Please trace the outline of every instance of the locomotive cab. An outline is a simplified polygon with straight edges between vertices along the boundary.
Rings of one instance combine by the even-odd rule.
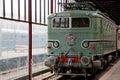
[[[62,13],[54,14],[56,15],[55,17],[51,17],[50,15],[49,19],[48,17],[50,24],[48,31],[48,40],[49,38],[48,45],[49,45],[48,50],[50,56],[45,62],[47,66],[48,66],[57,73],[64,75],[86,75],[86,72],[84,71],[90,71],[87,73],[91,73],[89,75],[93,72],[90,70],[93,66],[92,58],[93,58],[92,54],[94,54],[95,50],[96,50],[94,45],[90,45],[92,44],[88,41],[96,37],[95,35],[94,37],[94,33],[99,30],[94,31],[94,26],[92,26],[92,20],[94,19],[88,16],[87,15],[89,14],[85,14],[86,12],[82,11],[84,12],[85,15],[82,14],[82,16],[80,15],[80,11],[76,11],[79,13],[75,13],[74,11],[74,15],[72,11],[68,11],[70,12],[64,12],[64,14]],[[96,62],[97,66],[101,66],[101,62],[99,61]],[[71,15],[71,14],[75,16],[65,16],[66,14]],[[61,15],[63,16],[60,16]],[[66,17],[63,17],[64,16]],[[85,67],[87,68],[84,68]]]

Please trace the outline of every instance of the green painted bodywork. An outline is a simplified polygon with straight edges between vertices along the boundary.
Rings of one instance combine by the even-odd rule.
[[[48,49],[49,56],[50,55],[54,55],[58,56],[63,55],[67,53],[68,53],[67,56],[81,56],[85,55],[89,56],[106,54],[110,52],[112,52],[116,50],[116,27],[113,21],[112,21],[106,16],[99,11],[86,11],[78,10],[74,11],[70,10],[72,11],[65,11],[58,13],[53,14],[48,17],[48,41],[51,40],[55,40],[60,42],[60,46],[58,48],[54,48],[52,43],[50,43],[48,42],[49,45],[52,46],[52,47]],[[75,17],[88,17],[90,20],[90,25],[89,27],[79,28],[53,28],[52,23],[53,25],[52,21],[54,17],[70,17],[68,18]],[[96,43],[94,42],[89,45],[89,48],[85,48],[81,47],[81,44],[83,40],[89,40],[93,41],[104,40],[108,42],[98,42]],[[66,40],[66,36],[69,35],[76,36],[76,40],[75,40],[73,45],[71,46],[69,46]],[[93,49],[91,48],[94,44],[95,48]]]

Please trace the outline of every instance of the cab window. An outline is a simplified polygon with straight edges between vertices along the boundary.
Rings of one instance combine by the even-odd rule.
[[[89,19],[90,18],[72,18],[72,28],[78,28],[85,27],[89,27],[90,22]]]
[[[54,18],[53,21],[53,27],[56,28],[69,28],[69,18]]]

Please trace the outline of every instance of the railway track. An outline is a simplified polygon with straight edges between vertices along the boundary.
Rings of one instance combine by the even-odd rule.
[[[63,76],[59,75],[56,75],[50,72],[48,72],[46,73],[33,78],[33,80],[57,80]]]

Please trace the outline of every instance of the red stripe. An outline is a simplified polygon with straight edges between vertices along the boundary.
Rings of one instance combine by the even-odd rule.
[[[72,61],[76,63],[80,61],[81,57],[68,57],[62,56],[64,57],[58,57],[57,61],[60,62],[68,62],[69,58],[72,58],[74,60]]]

